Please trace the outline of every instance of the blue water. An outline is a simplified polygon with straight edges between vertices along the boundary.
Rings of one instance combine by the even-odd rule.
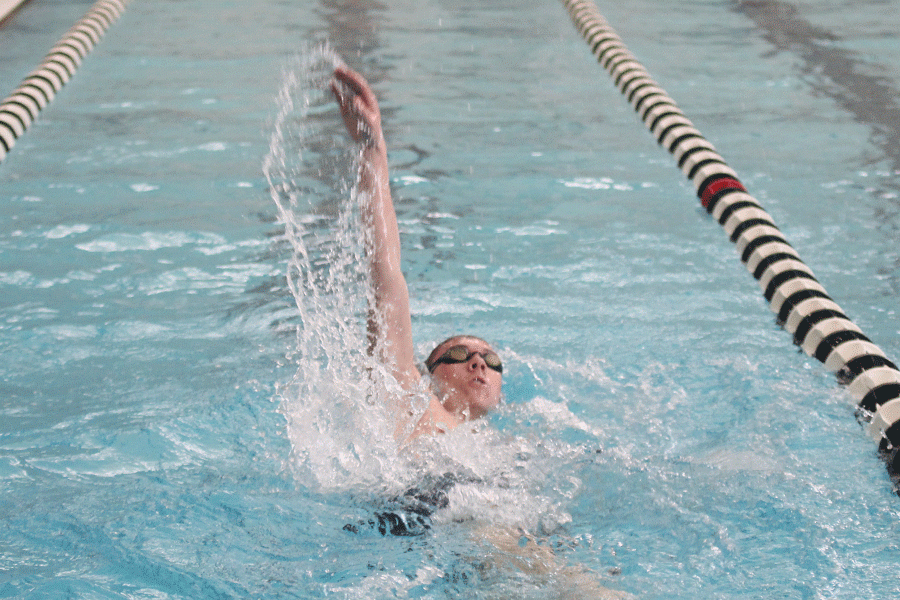
[[[692,188],[622,100],[556,0],[404,0],[389,3],[184,0],[177,3],[135,1],[0,166],[0,598],[543,598],[563,595],[570,583],[560,569],[543,575],[508,565],[484,532],[528,530],[562,566],[587,570],[605,587],[647,598],[886,598],[896,596],[900,503],[846,394],[818,362],[796,351],[721,229],[699,206]],[[896,308],[900,290],[900,150],[896,128],[900,14],[897,1],[742,4],[734,2],[631,0],[599,5],[629,47],[738,173],[843,309],[895,362],[900,353]],[[505,360],[505,403],[489,421],[399,456],[385,432],[382,389],[368,377],[362,315],[366,292],[350,186],[351,158],[336,110],[308,80],[325,60],[312,60],[324,42],[374,83],[382,105],[419,354],[454,331],[472,332],[494,342]],[[91,3],[32,0],[0,32],[0,94],[12,90]],[[444,468],[475,474],[481,483],[458,485],[426,536],[408,538],[345,530],[343,525],[368,521],[389,496]]]

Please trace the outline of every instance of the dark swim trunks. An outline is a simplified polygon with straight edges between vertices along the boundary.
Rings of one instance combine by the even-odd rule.
[[[439,477],[428,477],[423,484],[409,489],[401,495],[390,500],[381,508],[373,513],[373,518],[366,521],[360,521],[357,525],[347,524],[342,529],[357,534],[361,528],[370,528],[378,532],[383,536],[389,535],[398,536],[416,536],[425,534],[431,527],[431,516],[438,510],[445,508],[449,505],[448,491],[461,479],[451,473],[447,473]]]

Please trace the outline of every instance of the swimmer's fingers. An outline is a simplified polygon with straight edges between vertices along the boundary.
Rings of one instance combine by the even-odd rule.
[[[374,107],[377,111],[377,100],[375,95],[364,78],[358,73],[346,67],[342,66],[336,68],[334,72],[334,78],[348,88],[355,95],[361,97],[367,106]]]
[[[344,86],[340,82],[333,80],[330,85],[332,91],[339,106],[341,114],[348,132],[355,140],[359,127],[359,115],[358,110],[354,107],[355,96]]]
[[[338,67],[335,72],[330,86],[340,107],[341,113],[348,132],[355,141],[364,143],[368,145],[372,143],[374,137],[380,137],[381,130],[380,113],[376,96],[362,76],[346,67]]]

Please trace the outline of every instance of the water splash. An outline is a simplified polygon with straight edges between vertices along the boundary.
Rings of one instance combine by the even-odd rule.
[[[386,369],[371,356],[366,331],[367,311],[374,301],[366,264],[367,228],[361,219],[359,205],[366,200],[354,187],[359,155],[349,143],[328,86],[334,67],[341,64],[340,58],[325,45],[303,51],[285,71],[267,157],[263,166],[290,251],[286,274],[299,319],[291,360],[296,366],[294,378],[279,387],[280,410],[285,417],[292,450],[289,466],[300,483],[318,492],[337,492],[366,501],[366,494],[387,497],[421,481],[423,474],[440,475],[450,472],[460,479],[450,493],[450,507],[434,520],[447,523],[472,520],[505,526],[550,531],[571,519],[559,501],[578,478],[568,476],[562,479],[549,475],[582,452],[578,444],[552,443],[534,436],[519,437],[500,432],[487,421],[479,421],[447,435],[420,440],[401,451],[394,440],[390,401],[404,395]],[[513,422],[534,419],[536,414],[554,413],[550,430],[572,427],[574,417],[557,406],[538,401],[510,412]],[[586,429],[588,425],[578,422],[575,428]],[[421,410],[427,397],[423,392]]]
[[[384,482],[396,461],[396,448],[384,404],[391,389],[388,375],[367,351],[366,314],[373,296],[366,266],[366,229],[360,219],[359,198],[350,175],[357,173],[357,159],[340,126],[339,116],[328,86],[334,68],[343,62],[326,44],[304,50],[285,70],[264,171],[291,251],[285,275],[299,315],[295,347],[289,356],[297,368],[293,379],[279,387],[280,409],[287,419],[287,434],[292,445],[291,466],[302,483],[324,490],[352,488]]]

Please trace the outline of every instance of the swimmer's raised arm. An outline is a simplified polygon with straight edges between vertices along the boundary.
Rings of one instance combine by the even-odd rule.
[[[359,169],[358,193],[365,195],[362,203],[363,219],[372,228],[371,246],[368,250],[369,266],[374,286],[377,317],[369,320],[369,331],[382,342],[376,345],[385,354],[379,357],[391,370],[404,389],[411,391],[418,386],[420,375],[416,367],[412,335],[408,288],[401,267],[401,255],[399,231],[390,191],[387,152],[381,125],[380,112],[376,96],[362,76],[347,67],[337,67],[331,87],[338,102],[345,125],[351,138],[362,145]]]
[[[500,400],[502,378],[499,360],[485,341],[467,336],[457,336],[444,341],[434,352],[430,367],[432,388],[428,405],[422,415],[413,414],[409,398],[420,391],[421,376],[415,361],[408,288],[401,266],[401,249],[398,225],[390,191],[387,154],[377,98],[363,77],[345,66],[335,69],[331,87],[338,102],[348,134],[361,146],[358,185],[358,192],[362,197],[362,216],[372,235],[367,251],[375,298],[374,316],[370,316],[369,333],[375,337],[380,359],[409,394],[406,399],[399,399],[395,409],[397,420],[396,436],[406,438],[451,430],[466,420],[482,416]],[[465,349],[464,358],[457,358],[460,347]],[[452,345],[456,353],[448,353]],[[493,366],[487,365],[486,356]]]

